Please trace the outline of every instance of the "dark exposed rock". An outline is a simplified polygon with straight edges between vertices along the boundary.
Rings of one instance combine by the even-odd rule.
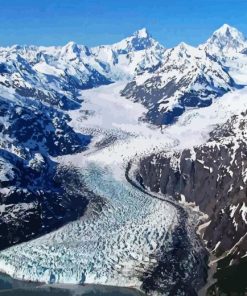
[[[80,175],[76,169],[65,167],[56,168],[56,164],[53,163],[53,168],[49,168],[41,174],[36,173],[27,168],[23,167],[19,163],[19,171],[22,173],[16,176],[15,185],[18,184],[18,187],[11,187],[7,194],[0,193],[0,206],[1,210],[0,227],[1,239],[0,250],[21,242],[26,241],[56,229],[69,222],[77,219],[82,216],[87,207],[88,203],[97,200],[93,193],[87,190],[82,183]]]
[[[163,295],[186,295],[188,296],[197,295],[197,291],[205,284],[207,272],[206,261],[207,263],[207,253],[200,244],[198,241],[196,246],[196,240],[191,238],[187,231],[185,212],[181,213],[179,224],[174,231],[170,242],[166,248],[159,253],[156,257],[159,263],[156,267],[144,273],[142,280],[143,280],[142,289],[148,293],[155,291]]]
[[[0,115],[3,120],[0,129],[1,142],[0,147],[0,235],[0,249],[28,240],[58,228],[68,222],[76,219],[83,214],[92,195],[84,188],[76,171],[58,168],[55,162],[51,161],[51,157],[79,152],[85,149],[91,138],[77,133],[68,125],[69,117],[60,110],[55,108],[56,104],[49,100],[49,105],[45,104],[40,97],[35,101],[28,98],[14,101],[0,98]],[[81,192],[76,191],[79,185],[81,188]]]
[[[237,254],[233,255],[231,254],[226,257],[222,259],[218,262],[218,266],[217,271],[213,277],[218,281],[209,288],[207,292],[207,296],[230,295],[235,295],[242,296],[246,295],[247,287],[246,279],[247,265],[247,257],[240,258]]]
[[[180,96],[177,106],[174,106],[171,110],[166,108],[161,107],[161,104],[168,103],[170,98],[180,89],[189,88],[190,80],[185,78],[176,83],[175,79],[170,81],[161,88],[159,85],[161,84],[161,76],[157,76],[149,79],[142,85],[136,85],[136,82],[131,82],[126,86],[122,92],[122,95],[129,99],[131,99],[135,102],[140,102],[149,109],[144,119],[157,125],[165,125],[173,123],[181,114],[183,114],[186,108],[197,107],[199,108],[206,107],[212,104],[212,97],[217,97],[224,94],[228,91],[224,89],[213,90],[215,91],[204,90],[202,91],[197,91],[189,90]],[[203,85],[208,83],[205,81],[199,82]]]

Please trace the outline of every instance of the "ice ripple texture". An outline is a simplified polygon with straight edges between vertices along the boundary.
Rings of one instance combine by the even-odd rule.
[[[140,277],[144,271],[151,268],[157,264],[155,257],[163,245],[168,248],[172,230],[178,223],[176,209],[166,202],[153,198],[133,187],[126,181],[116,180],[111,173],[110,168],[97,166],[92,162],[84,171],[83,178],[88,188],[105,200],[101,213],[97,213],[97,208],[88,209],[87,213],[81,219],[68,224],[56,231],[34,240],[11,248],[0,253],[0,267],[4,267],[4,271],[13,277],[26,280],[39,281],[50,283],[92,283],[112,285],[140,287],[141,283]]]

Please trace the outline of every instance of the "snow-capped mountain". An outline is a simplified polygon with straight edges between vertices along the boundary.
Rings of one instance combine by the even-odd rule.
[[[29,280],[43,280],[47,282],[96,283],[118,285],[135,286],[155,295],[195,295],[204,282],[206,270],[205,250],[199,241],[195,231],[200,215],[196,209],[191,217],[187,207],[177,203],[176,198],[196,204],[209,218],[204,237],[207,241],[209,250],[221,255],[227,252],[231,259],[227,266],[242,260],[246,255],[246,148],[246,97],[247,73],[246,38],[234,28],[225,25],[212,35],[206,43],[196,48],[184,43],[167,50],[151,36],[146,29],[141,29],[118,43],[91,48],[71,42],[63,46],[14,46],[0,49],[0,250],[25,241],[22,245],[0,252],[0,269],[16,277]],[[155,125],[166,125],[166,129],[161,130]],[[45,234],[37,240],[30,240]]]
[[[112,45],[105,45],[92,48],[92,52],[97,60],[103,65],[108,77],[110,77],[115,80],[124,79],[128,79],[133,78],[134,75],[147,69],[151,69],[158,66],[161,61],[162,61],[165,48],[155,40],[151,36],[145,28],[135,32],[132,36]]]
[[[162,55],[165,50],[161,45],[150,36],[145,28],[136,32],[132,36],[125,39],[116,44],[96,47],[91,49],[86,46],[70,42],[62,47],[15,46],[0,49],[1,75],[1,84],[7,87],[13,88],[22,93],[26,92],[29,96],[31,95],[39,97],[43,100],[53,100],[58,106],[63,107],[67,104],[72,104],[75,97],[75,92],[79,89],[87,89],[110,83],[120,79],[126,79],[132,77],[139,71],[157,66],[162,59]]]
[[[50,157],[56,157],[60,155],[71,154],[82,151],[89,142],[91,137],[76,133],[69,125],[70,118],[67,114],[68,110],[78,109],[83,101],[79,95],[81,90],[109,84],[117,80],[133,77],[136,73],[144,68],[156,65],[160,60],[165,49],[154,40],[144,28],[118,43],[91,49],[86,46],[70,42],[64,46],[49,47],[37,46],[15,46],[0,49],[0,109],[1,113],[0,122],[0,142],[1,170],[0,179],[1,189],[0,194],[2,202],[7,207],[2,209],[2,215],[7,217],[1,225],[1,229],[8,229],[8,238],[4,239],[1,248],[26,240],[51,230],[78,216],[84,210],[87,200],[83,193],[66,192],[66,184],[63,189],[57,187],[58,177],[65,180],[68,173],[58,169],[56,162],[52,161]],[[71,208],[70,212],[64,212],[64,204],[58,204],[62,193],[65,197],[67,209]],[[72,211],[80,195],[81,202],[77,210]],[[27,227],[27,223],[36,220],[32,227]],[[17,215],[9,215],[9,210],[14,210]],[[17,222],[21,215],[21,222]]]
[[[126,54],[135,51],[139,51],[148,49],[152,47],[157,48],[163,48],[158,42],[154,40],[146,28],[143,28],[133,33],[133,35],[122,40],[121,41],[109,46],[112,50],[118,54]],[[108,46],[102,46],[94,48],[95,50],[100,49],[101,49]]]
[[[234,87],[234,81],[220,63],[219,63],[204,51],[190,46],[184,43],[182,43],[177,46],[166,51],[163,58],[162,63],[158,68],[153,71],[146,71],[136,76],[123,90],[122,95],[136,102],[140,102],[145,105],[148,109],[146,116],[147,120],[155,124],[170,124],[188,108],[197,107],[204,107],[210,105],[213,99],[222,95]]]
[[[245,48],[247,47],[247,40],[245,36],[239,31],[237,29],[226,24],[225,23],[222,27],[215,31],[211,37],[207,40],[205,44],[201,45],[199,48],[206,50],[209,54],[216,55],[224,55],[228,56],[229,55],[233,55],[240,52]]]
[[[111,81],[98,72],[95,68],[88,64],[86,60],[87,54],[86,47],[82,46],[78,46],[73,43],[70,43],[65,46],[60,48],[49,48],[44,49],[36,47],[23,47],[17,46],[0,51],[1,69],[1,79],[2,85],[15,89],[20,92],[34,93],[34,97],[39,97],[43,100],[57,100],[56,104],[62,108],[67,98],[67,103],[73,103],[75,92],[79,89],[83,89],[110,83]]]

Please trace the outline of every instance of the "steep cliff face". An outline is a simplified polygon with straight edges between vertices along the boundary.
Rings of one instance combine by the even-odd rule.
[[[152,191],[170,195],[179,200],[195,203],[201,211],[207,214],[210,222],[205,231],[204,236],[208,246],[218,257],[226,253],[232,259],[231,264],[236,263],[246,255],[247,207],[247,199],[246,195],[247,191],[247,158],[246,133],[247,121],[246,112],[240,115],[234,116],[225,124],[217,128],[211,133],[209,141],[205,144],[189,150],[185,150],[174,153],[168,153],[164,152],[157,155],[152,155],[141,160],[139,174],[137,178],[141,184]]]

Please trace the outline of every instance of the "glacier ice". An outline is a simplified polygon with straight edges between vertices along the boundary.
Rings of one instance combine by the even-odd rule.
[[[177,214],[175,208],[163,201],[157,200],[136,189],[126,182],[114,179],[109,167],[102,168],[90,163],[82,176],[88,188],[104,199],[104,205],[100,213],[93,207],[89,208],[85,216],[74,222],[70,223],[56,231],[34,240],[11,248],[0,253],[0,268],[15,278],[36,281],[43,281],[49,283],[83,283],[81,282],[126,286],[140,286],[140,273],[157,262],[152,256],[163,246],[169,246],[169,236],[177,222]]]

